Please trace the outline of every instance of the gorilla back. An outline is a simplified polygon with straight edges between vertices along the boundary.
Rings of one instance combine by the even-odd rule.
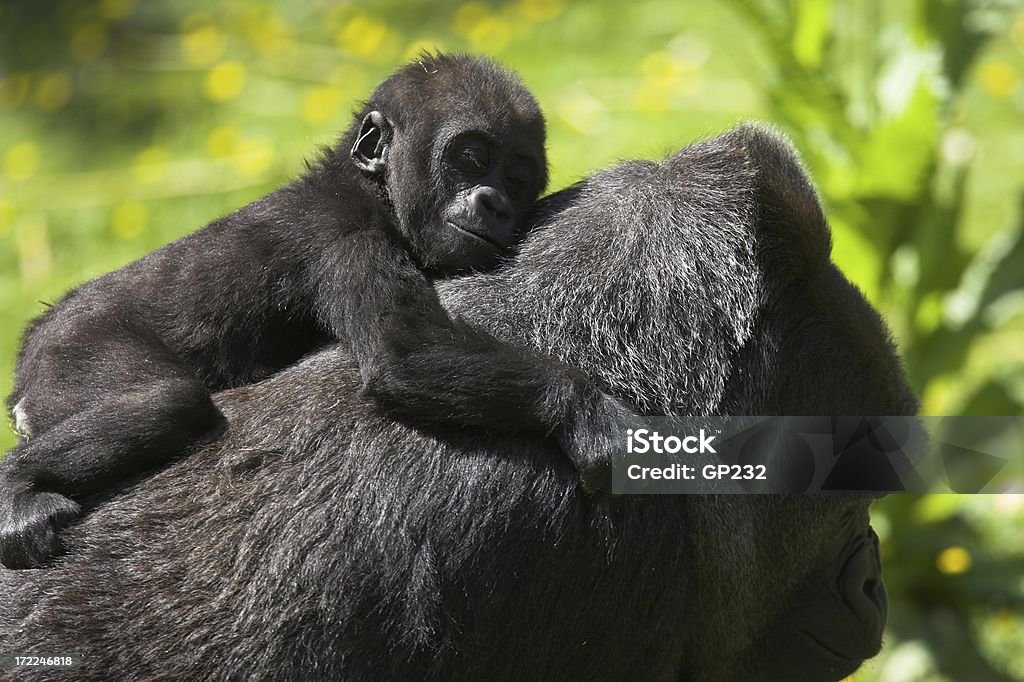
[[[358,369],[342,351],[328,350],[265,382],[218,395],[231,427],[221,439],[102,505],[69,533],[70,553],[59,565],[44,571],[0,572],[0,651],[75,652],[82,657],[77,677],[104,679],[163,675],[188,679],[503,680],[840,680],[879,648],[885,606],[866,497],[611,497],[581,493],[569,462],[540,440],[492,437],[441,427],[428,432],[391,421],[358,394]],[[742,128],[656,163],[630,163],[604,172],[546,201],[517,261],[498,271],[448,282],[440,289],[446,307],[508,341],[545,351],[596,376],[610,391],[655,414],[909,414],[916,406],[880,319],[829,261],[828,231],[812,188],[788,146],[757,128]]]

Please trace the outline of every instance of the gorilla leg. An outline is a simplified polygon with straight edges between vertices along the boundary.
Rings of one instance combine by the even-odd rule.
[[[30,389],[26,398],[17,403],[31,434],[7,454],[0,464],[0,563],[10,568],[27,568],[41,565],[60,550],[57,531],[80,516],[80,500],[185,451],[188,445],[217,430],[224,420],[204,385],[172,352],[144,334],[133,334],[130,341],[121,336],[114,340],[111,329],[98,321],[91,331],[101,329],[109,341],[75,359],[74,365],[55,362],[48,356],[29,358]],[[35,398],[60,392],[75,411],[65,415]],[[77,334],[65,340],[75,343]]]

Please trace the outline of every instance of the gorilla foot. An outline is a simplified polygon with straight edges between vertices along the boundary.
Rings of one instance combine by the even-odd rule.
[[[0,564],[11,569],[21,569],[41,567],[61,553],[63,549],[59,534],[61,530],[81,515],[81,508],[76,502],[57,493],[49,492],[34,492],[22,489],[0,498]]]

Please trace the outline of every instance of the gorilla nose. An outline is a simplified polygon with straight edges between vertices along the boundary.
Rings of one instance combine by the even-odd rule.
[[[842,569],[839,578],[839,590],[847,606],[863,627],[866,649],[876,652],[880,648],[883,631],[887,616],[888,602],[883,580],[878,537],[874,530],[869,528],[867,533],[857,545]]]
[[[485,186],[475,189],[471,196],[471,209],[481,220],[483,224],[487,226],[491,239],[507,249],[512,245],[515,225],[513,208],[507,197],[497,189]]]
[[[488,215],[500,219],[511,219],[513,213],[511,205],[506,196],[494,187],[480,187],[474,191],[472,197],[474,209],[478,211],[481,215]]]
[[[878,538],[870,526],[842,540],[837,549],[836,562],[828,564],[809,576],[797,595],[807,595],[795,601],[792,608],[780,616],[761,645],[759,654],[766,676],[762,679],[808,682],[833,682],[849,675],[866,659],[876,655],[880,651],[887,612],[887,598],[883,584]]]

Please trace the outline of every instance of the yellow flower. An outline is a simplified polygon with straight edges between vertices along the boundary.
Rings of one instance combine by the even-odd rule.
[[[43,110],[49,112],[57,111],[63,107],[70,101],[72,94],[72,83],[70,77],[64,73],[53,73],[43,78],[36,89],[35,98],[36,104]]]
[[[647,113],[660,113],[670,109],[675,97],[681,95],[691,95],[699,89],[701,81],[698,66],[692,62],[665,51],[655,51],[645,56],[638,67],[643,78],[634,93],[633,106],[640,111]]]
[[[493,14],[482,3],[471,2],[461,6],[456,12],[453,18],[453,31],[467,39],[475,50],[491,52],[498,52],[504,49],[513,38],[513,27],[507,20]]]
[[[476,26],[490,18],[490,13],[485,5],[475,2],[470,2],[459,7],[454,16],[453,21],[453,31],[464,37],[468,37]]]
[[[36,173],[40,164],[40,151],[37,145],[30,141],[24,141],[11,147],[4,155],[4,174],[9,180],[18,181],[27,179]]]
[[[247,73],[244,65],[236,61],[228,61],[217,65],[207,75],[204,91],[208,98],[216,102],[225,102],[237,98],[245,87]]]
[[[1019,79],[1017,74],[1009,64],[1001,61],[987,63],[980,69],[980,80],[982,88],[990,95],[1000,98],[1006,98],[1012,95],[1016,89]]]
[[[284,19],[272,12],[254,19],[248,23],[246,32],[253,47],[263,55],[272,56],[279,54],[291,45],[291,29]]]
[[[683,66],[668,53],[663,51],[649,53],[642,61],[640,67],[642,75],[648,80],[658,84],[667,86],[675,83],[680,79],[684,71]]]
[[[996,612],[989,621],[996,631],[1002,633],[1010,633],[1022,625],[1022,619],[1009,609],[1004,608]]]
[[[349,20],[337,35],[336,39],[339,46],[349,52],[364,59],[375,61],[385,61],[397,50],[397,40],[395,34],[381,21],[368,15],[360,14]]]
[[[1017,16],[1012,25],[1011,32],[1011,40],[1020,51],[1024,51],[1024,12],[1020,12]]]
[[[537,23],[550,21],[558,17],[565,10],[565,2],[562,0],[520,0],[516,6],[518,12],[525,20]]]
[[[222,125],[211,131],[207,138],[206,147],[209,154],[215,158],[222,158],[227,157],[235,153],[240,140],[240,136],[237,128],[229,125]]]
[[[211,23],[204,23],[194,26],[181,35],[180,39],[185,61],[189,64],[195,66],[205,66],[213,63],[222,57],[226,49],[226,38],[223,32],[215,25]]]
[[[642,113],[653,114],[665,112],[670,108],[671,102],[666,89],[655,82],[651,81],[643,81],[636,89],[633,94],[632,101],[634,108]]]
[[[940,553],[936,560],[936,564],[939,571],[944,574],[951,575],[959,575],[965,573],[970,570],[972,563],[972,558],[969,552],[965,548],[958,546],[953,546],[947,548]]]
[[[270,140],[264,137],[259,137],[246,140],[239,146],[238,154],[232,159],[237,172],[242,175],[252,177],[258,177],[264,175],[270,168],[274,159],[274,149]]]
[[[476,24],[470,31],[467,37],[475,50],[495,53],[503,50],[512,39],[512,27],[505,21],[498,17],[488,16]]]
[[[107,33],[105,27],[102,23],[94,22],[75,27],[70,43],[70,54],[77,63],[87,63],[96,60],[105,50],[107,46]]]
[[[31,77],[26,74],[14,73],[9,73],[6,78],[0,80],[0,108],[9,110],[13,110],[22,104],[25,100],[31,88]]]
[[[340,89],[329,85],[314,88],[307,92],[302,101],[302,116],[305,121],[314,124],[324,123],[336,117],[343,101],[343,95]]]
[[[112,213],[110,227],[115,236],[121,239],[131,239],[141,234],[146,228],[149,221],[149,210],[145,205],[137,202],[124,202],[115,207]]]
[[[112,19],[121,19],[125,18],[133,12],[137,4],[137,0],[103,0],[100,4],[100,12],[105,18]]]
[[[141,181],[147,183],[155,183],[160,181],[167,175],[169,155],[165,148],[154,145],[143,150],[136,155],[134,167],[134,174]]]

